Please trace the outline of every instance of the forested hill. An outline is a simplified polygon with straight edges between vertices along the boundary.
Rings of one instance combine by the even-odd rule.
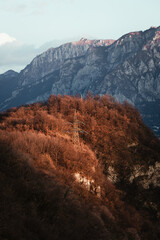
[[[0,204],[0,239],[18,239],[73,240],[99,239],[106,240],[148,240],[152,239],[156,240],[160,239],[160,207],[159,198],[160,182],[159,178],[160,170],[160,142],[143,122],[139,113],[134,107],[126,102],[122,105],[110,96],[105,95],[101,97],[88,94],[85,99],[68,96],[52,95],[46,103],[38,103],[12,109],[0,114],[0,187],[1,191]]]

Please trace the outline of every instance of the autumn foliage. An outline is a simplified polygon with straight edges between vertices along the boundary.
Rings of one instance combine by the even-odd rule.
[[[1,190],[0,207],[1,214],[0,219],[0,229],[1,239],[98,239],[134,239],[135,235],[144,239],[159,239],[160,230],[158,226],[158,219],[156,214],[152,209],[145,208],[143,203],[149,199],[157,203],[157,190],[151,191],[142,191],[141,187],[135,183],[130,185],[128,180],[135,164],[139,163],[147,166],[160,160],[160,143],[149,128],[145,126],[138,111],[131,105],[126,102],[122,104],[118,103],[110,96],[93,96],[89,93],[85,99],[68,96],[51,96],[47,103],[40,103],[14,108],[0,115],[0,186]],[[78,173],[93,181],[92,190],[88,191],[83,185],[75,181],[74,173]],[[79,145],[75,145],[73,139],[74,135],[73,122],[75,109],[79,123],[78,133],[80,140]],[[114,184],[108,177],[108,167],[114,168],[117,174],[118,181]],[[101,189],[101,198],[97,197],[95,189],[99,185]]]

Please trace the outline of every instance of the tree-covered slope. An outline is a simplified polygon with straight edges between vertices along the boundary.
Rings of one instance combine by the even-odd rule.
[[[160,183],[159,179],[160,163],[160,142],[144,124],[137,110],[127,103],[120,104],[111,97],[105,96],[101,97],[88,94],[86,99],[76,97],[52,95],[46,103],[39,103],[12,109],[0,114],[0,187],[1,191],[0,206],[0,229],[1,239],[106,239],[113,240],[124,239],[158,240],[160,236],[159,221],[160,214],[159,195]]]

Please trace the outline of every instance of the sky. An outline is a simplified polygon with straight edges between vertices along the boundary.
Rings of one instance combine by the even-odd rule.
[[[160,16],[159,12],[160,6],[160,0],[0,0],[0,74],[10,69],[17,71],[19,71],[25,67],[34,57],[51,47],[56,47],[66,42],[78,40],[83,37],[90,39],[116,39],[129,32],[142,30],[143,31],[153,26],[160,26]]]

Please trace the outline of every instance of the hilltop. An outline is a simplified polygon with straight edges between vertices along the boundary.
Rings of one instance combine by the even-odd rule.
[[[118,240],[123,239],[148,240],[152,239],[158,240],[160,236],[160,230],[159,226],[160,216],[159,191],[160,187],[159,177],[160,169],[160,142],[143,122],[139,113],[133,106],[126,102],[122,104],[117,102],[113,97],[105,95],[101,97],[97,95],[93,97],[89,92],[85,99],[77,97],[52,95],[46,103],[37,103],[12,109],[0,114],[0,185],[1,193],[0,204],[1,214],[0,219],[1,239],[65,239],[93,239],[97,240],[101,239]],[[75,142],[75,128],[78,136]],[[76,120],[77,128],[73,127]]]

